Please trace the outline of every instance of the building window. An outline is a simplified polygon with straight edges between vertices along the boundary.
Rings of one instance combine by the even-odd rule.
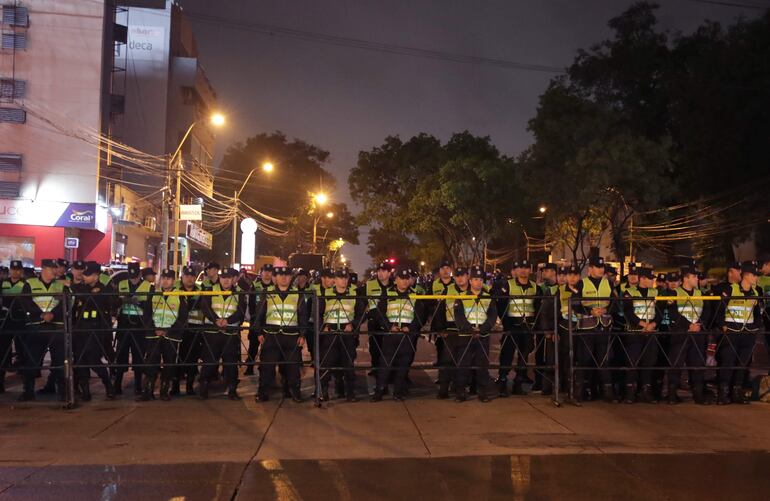
[[[21,176],[22,159],[21,155],[10,153],[0,153],[0,198],[17,198],[20,196]]]
[[[27,39],[26,34],[20,33],[3,33],[2,36],[1,48],[4,49],[14,49],[14,50],[27,48]]]
[[[17,108],[0,108],[0,123],[15,123],[22,124],[26,122],[26,113],[24,110]]]
[[[0,79],[0,99],[12,100],[22,98],[25,96],[26,90],[26,83],[24,80]]]
[[[2,8],[2,24],[21,27],[27,27],[29,24],[28,9],[25,7],[10,5],[4,5]]]

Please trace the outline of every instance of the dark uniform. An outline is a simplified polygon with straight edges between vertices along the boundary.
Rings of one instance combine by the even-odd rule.
[[[458,378],[460,360],[457,355],[459,346],[463,344],[466,348],[468,344],[466,339],[459,339],[454,313],[455,299],[439,300],[431,325],[431,329],[438,333],[436,344],[438,358],[437,360],[439,368],[438,375],[439,388],[437,398],[442,399],[448,398],[450,383],[454,383],[455,390],[459,389],[458,382],[463,381],[462,392],[466,391],[464,386],[467,379]],[[455,279],[468,276],[468,268],[458,266],[455,270],[455,278],[446,289],[441,289],[440,295],[453,296],[466,293],[469,288],[467,281],[462,288]],[[436,283],[443,284],[438,278],[433,283],[433,292],[437,295]]]
[[[16,339],[21,339],[19,350],[23,371],[24,390],[20,400],[34,400],[34,381],[42,365],[45,353],[48,349],[51,355],[50,368],[54,375],[59,399],[63,401],[65,396],[63,367],[64,363],[63,298],[65,287],[53,277],[47,283],[42,277],[48,273],[52,274],[56,268],[56,261],[52,259],[43,259],[42,264],[41,278],[34,277],[27,280],[22,290],[22,302],[27,315],[27,324],[24,334]]]
[[[370,375],[376,375],[376,370],[380,365],[382,358],[382,347],[383,337],[387,320],[378,307],[379,302],[387,295],[387,291],[392,285],[392,281],[382,282],[376,276],[365,283],[365,285],[359,288],[361,294],[368,297],[367,301],[368,309],[366,318],[369,335],[368,349],[373,369]],[[392,268],[389,262],[383,262],[378,265],[377,271],[383,270],[390,273]]]
[[[730,288],[722,291],[721,311],[716,320],[716,325],[723,332],[718,344],[718,352],[720,367],[718,371],[719,389],[718,404],[741,403],[748,403],[743,392],[743,385],[748,376],[748,368],[750,364],[757,335],[762,329],[761,304],[762,289],[756,285],[758,271],[753,261],[742,264],[742,282],[731,284]]]
[[[489,372],[489,335],[497,320],[496,302],[488,292],[483,287],[477,294],[470,287],[465,293],[469,298],[454,301],[453,314],[458,333],[456,343],[452,348],[454,352],[455,360],[459,361],[460,369],[455,379],[455,401],[465,401],[465,385],[474,374],[480,402],[488,402],[491,383]],[[484,279],[484,271],[478,267],[473,267],[470,273],[470,279]]]
[[[186,384],[186,395],[195,395],[194,384],[195,379],[198,374],[198,364],[201,354],[201,345],[202,327],[204,323],[204,316],[201,306],[201,295],[189,295],[182,298],[186,302],[187,316],[187,321],[183,332],[179,355],[180,366],[172,390],[171,395],[179,393],[179,382],[184,376]],[[185,277],[195,277],[195,271],[189,267],[182,267],[183,282]],[[178,290],[186,292],[196,292],[201,289],[193,283],[189,288],[183,284]]]
[[[23,263],[18,260],[14,260],[9,263],[11,271],[8,277],[0,281],[0,393],[5,393],[5,381],[6,369],[11,366],[13,351],[13,341],[16,336],[22,336],[26,323],[26,314],[21,300],[16,297],[24,288],[25,282],[22,278],[23,270]],[[19,342],[15,351],[19,352]]]
[[[567,283],[558,286],[555,298],[559,308],[559,316],[557,330],[559,357],[560,362],[559,367],[561,381],[565,384],[569,383],[568,371],[571,362],[569,355],[569,333],[577,330],[580,317],[573,308],[570,315],[570,308],[569,303],[572,296],[578,292],[576,284],[573,288],[569,283],[571,277],[575,284],[579,283],[580,277],[580,270],[573,265],[568,267],[564,266],[560,268],[559,274],[567,275]],[[546,362],[550,365],[555,364],[555,350],[551,350]]]
[[[441,301],[431,301],[426,303],[428,305],[428,312],[434,312],[430,320],[431,330],[435,332],[440,332],[446,329],[445,325],[447,322],[447,312],[451,316],[453,308],[450,303],[448,312],[446,303]],[[431,295],[447,295],[449,290],[455,283],[454,279],[451,275],[449,280],[445,281],[438,277],[431,283]],[[445,345],[447,339],[439,335],[435,337],[435,344],[437,365],[441,365],[442,361],[446,359],[443,352]],[[448,268],[449,273],[451,273],[451,263],[448,261],[442,261],[439,267],[439,273],[442,268]]]
[[[135,365],[143,365],[143,357],[146,350],[146,340],[147,330],[145,311],[149,297],[147,293],[151,290],[152,282],[142,279],[138,263],[128,263],[128,278],[118,282],[117,287],[118,296],[117,301],[120,305],[118,310],[117,321],[116,348],[115,362],[116,366],[113,370],[114,385],[116,394],[122,394],[122,384],[123,376],[128,370],[130,352],[134,378],[134,393],[138,396],[142,391],[142,368]]]
[[[356,296],[355,292],[348,286],[341,293],[335,286],[324,290],[319,299],[319,312],[322,324],[318,354],[321,367],[343,367],[345,394],[348,401],[355,401],[355,372],[353,368],[356,356],[357,337],[366,306],[366,300]],[[328,387],[329,381],[332,370],[322,368],[321,382],[323,400],[329,400]],[[349,278],[347,270],[338,270],[335,274],[335,278]]]
[[[278,285],[283,278],[277,278],[277,285],[261,294],[253,327],[262,337],[262,349],[259,368],[260,378],[257,400],[266,402],[269,398],[269,390],[275,379],[276,364],[279,363],[285,367],[283,374],[286,378],[292,399],[296,402],[301,401],[300,385],[300,371],[302,360],[302,345],[306,336],[307,324],[306,303],[296,289],[290,286],[284,288]],[[273,269],[276,276],[291,276],[291,270],[284,265]]]
[[[616,294],[610,282],[603,276],[604,266],[604,259],[600,257],[591,257],[589,261],[589,267],[602,270],[602,278],[585,277],[577,283],[575,292],[572,296],[572,310],[579,316],[578,327],[580,334],[573,339],[574,363],[576,367],[573,392],[575,400],[579,401],[582,397],[583,387],[586,377],[586,371],[579,367],[597,367],[605,401],[611,401],[615,399],[610,370],[606,368],[608,361],[612,359],[611,338],[613,303]],[[596,315],[591,314],[593,309],[599,309],[604,311]]]
[[[378,301],[377,311],[382,319],[382,327],[385,332],[382,336],[382,346],[380,362],[377,372],[377,381],[372,400],[377,401],[381,400],[392,372],[394,387],[393,399],[402,400],[406,394],[406,382],[410,361],[414,354],[416,339],[419,335],[423,310],[423,304],[408,297],[415,292],[407,286],[411,275],[408,269],[402,269],[398,271],[396,284],[387,289],[386,296]],[[399,289],[399,280],[404,285]]]
[[[219,283],[213,285],[211,291],[216,292],[227,292],[231,294],[221,294],[201,297],[201,308],[204,314],[206,330],[203,331],[202,358],[204,365],[201,372],[199,392],[200,398],[204,399],[208,398],[208,383],[215,377],[220,359],[223,364],[224,379],[228,386],[228,399],[240,399],[237,393],[238,377],[238,368],[240,349],[240,338],[241,324],[245,317],[247,305],[246,294],[240,293],[235,283],[225,289],[221,282],[221,278],[235,278],[238,274],[237,270],[230,268],[224,268],[221,272]],[[223,319],[225,324],[221,327],[216,325],[217,321]]]
[[[146,322],[150,329],[147,335],[146,351],[144,356],[146,367],[142,394],[139,398],[143,401],[154,399],[154,388],[162,360],[163,366],[161,375],[160,400],[170,400],[169,392],[171,381],[176,371],[176,365],[179,360],[180,347],[187,318],[187,301],[180,295],[165,295],[166,292],[172,292],[176,290],[173,284],[175,273],[173,269],[167,269],[161,271],[161,288],[157,289],[153,286],[152,293],[146,311]],[[168,285],[164,286],[164,281],[168,281]]]
[[[103,344],[105,330],[111,329],[112,325],[111,316],[112,290],[109,285],[103,285],[98,278],[102,268],[97,262],[90,262],[85,264],[84,275],[84,281],[71,285],[71,290],[74,296],[73,323],[73,331],[72,338],[74,361],[74,372],[82,401],[91,401],[90,385],[89,381],[91,370],[99,377],[104,385],[107,399],[112,400],[115,395],[106,366],[102,359],[106,356]]]
[[[255,280],[250,291],[248,303],[249,313],[250,319],[256,317],[257,302],[257,298],[264,292],[272,287],[272,274],[274,269],[272,264],[264,264],[261,270],[262,272],[259,280]],[[250,328],[248,336],[247,367],[243,375],[253,375],[255,363],[259,349],[259,333]]]
[[[668,372],[668,403],[678,403],[677,391],[681,380],[682,367],[686,366],[697,368],[689,372],[689,380],[694,401],[699,404],[707,403],[704,397],[704,371],[696,369],[705,366],[706,348],[708,335],[707,330],[711,322],[713,307],[712,301],[705,301],[696,297],[706,294],[696,287],[686,288],[684,284],[673,291],[669,291],[665,294],[681,298],[667,303],[668,315],[671,322],[670,329],[670,342],[668,358],[671,368]],[[689,275],[698,275],[697,270],[693,267],[689,267],[682,270],[683,280],[687,280]],[[695,295],[696,299],[686,299]]]
[[[640,279],[640,285],[627,287],[623,295],[624,301],[622,301],[627,334],[623,338],[623,343],[628,358],[627,363],[632,370],[627,371],[624,397],[625,403],[632,403],[636,401],[636,395],[639,383],[641,383],[640,399],[644,402],[651,403],[657,401],[652,388],[652,369],[657,363],[659,351],[659,343],[657,337],[657,333],[663,314],[656,302],[657,290],[653,286],[653,270],[649,268],[639,268],[638,272]],[[641,280],[648,280],[650,284],[646,287],[641,287]]]
[[[527,373],[527,361],[533,346],[533,331],[541,306],[542,293],[534,281],[528,279],[523,282],[515,276],[509,280],[505,293],[510,298],[498,300],[497,310],[502,320],[504,333],[501,340],[500,359],[500,366],[497,382],[500,397],[508,396],[507,377],[514,360],[514,353],[517,353],[515,365],[516,369],[512,393],[518,395],[524,395],[523,384],[529,381]],[[530,263],[526,260],[514,262],[513,267],[514,276],[519,268],[530,269]]]

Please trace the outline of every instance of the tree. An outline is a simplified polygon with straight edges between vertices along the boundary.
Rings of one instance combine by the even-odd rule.
[[[322,191],[330,193],[334,190],[335,180],[325,167],[329,160],[329,154],[326,150],[298,139],[289,140],[281,131],[268,134],[261,133],[229,147],[216,173],[215,182],[215,191],[224,196],[239,190],[251,170],[256,169],[240,195],[240,208],[246,216],[255,217],[260,224],[277,230],[267,233],[258,231],[258,249],[261,254],[272,254],[284,256],[297,251],[305,252],[309,250],[314,215],[310,210],[312,194]],[[358,229],[346,205],[334,202],[320,209],[336,214],[332,219],[319,221],[319,225],[329,238],[341,238],[353,243],[358,243]],[[221,257],[229,246],[231,235],[230,225],[226,225],[215,239],[216,255]],[[262,220],[257,211],[279,219],[280,223]],[[260,167],[265,162],[270,162],[275,166],[272,172],[264,172]]]

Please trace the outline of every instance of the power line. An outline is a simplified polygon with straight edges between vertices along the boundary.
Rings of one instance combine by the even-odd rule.
[[[758,10],[765,10],[770,8],[770,4],[764,4],[766,5],[749,3],[737,2],[732,2],[724,0],[689,0],[692,2],[699,3],[716,5],[720,6],[735,7],[746,8]]]
[[[511,60],[478,56],[433,50],[410,46],[377,42],[361,39],[295,29],[282,26],[259,23],[249,23],[185,10],[184,15],[190,19],[201,23],[224,26],[230,28],[271,36],[290,38],[298,40],[348,48],[353,48],[397,55],[426,58],[458,63],[483,65],[507,69],[533,71],[551,73],[564,73],[567,68],[561,67],[520,62]]]

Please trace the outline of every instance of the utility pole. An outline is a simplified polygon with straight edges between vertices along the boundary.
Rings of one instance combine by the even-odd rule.
[[[176,190],[174,212],[173,216],[174,220],[174,244],[173,267],[175,271],[179,271],[179,221],[181,197],[181,175],[183,166],[182,163],[182,158],[180,154],[178,166],[176,170]]]
[[[234,212],[232,222],[232,229],[231,252],[231,256],[230,263],[232,267],[235,263],[235,259],[237,236],[237,230],[238,208],[238,203],[239,191],[234,191]],[[243,185],[245,186],[250,177],[254,170],[252,170]]]

